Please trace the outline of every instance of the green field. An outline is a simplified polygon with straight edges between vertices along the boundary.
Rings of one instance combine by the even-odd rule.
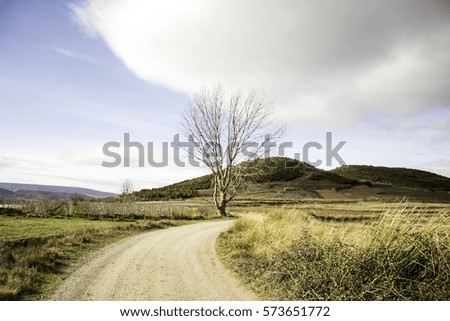
[[[0,217],[0,241],[9,240],[7,241],[29,238],[36,238],[45,237],[68,234],[69,233],[84,233],[88,230],[113,229],[113,228],[130,226],[131,223],[127,222],[101,221],[96,221],[76,218],[70,219],[40,218],[10,217]]]

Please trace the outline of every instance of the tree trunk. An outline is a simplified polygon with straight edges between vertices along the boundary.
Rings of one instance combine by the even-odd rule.
[[[225,198],[222,198],[220,202],[217,207],[217,209],[218,215],[222,217],[227,216],[226,209],[227,202]]]
[[[226,208],[227,202],[226,193],[222,191],[215,188],[214,193],[214,201],[217,212],[220,217],[222,217],[227,216],[226,212]]]

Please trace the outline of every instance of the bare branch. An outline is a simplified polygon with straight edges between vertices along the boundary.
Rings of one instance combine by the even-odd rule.
[[[238,91],[227,95],[219,85],[209,90],[205,88],[196,93],[187,109],[183,115],[183,124],[184,134],[199,144],[200,148],[195,149],[192,156],[200,160],[210,169],[214,176],[214,189],[213,198],[219,215],[226,215],[225,208],[227,203],[234,198],[243,180],[241,168],[237,165],[242,162],[264,156],[263,152],[269,148],[268,143],[281,137],[283,131],[281,127],[275,125],[270,121],[271,113],[271,104],[267,102],[263,92],[256,90],[252,90],[246,94]],[[246,147],[255,147],[252,151]]]

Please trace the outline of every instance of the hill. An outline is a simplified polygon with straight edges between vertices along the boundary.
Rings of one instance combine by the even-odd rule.
[[[0,199],[3,198],[8,198],[12,197],[13,194],[14,196],[14,192],[7,189],[1,188],[0,189]]]
[[[371,166],[345,166],[334,170],[328,171],[316,168],[309,164],[292,159],[279,157],[255,160],[239,164],[244,174],[243,186],[235,201],[242,204],[264,203],[271,204],[286,204],[295,203],[310,199],[321,199],[341,201],[369,200],[392,201],[405,197],[413,201],[450,202],[450,179],[432,173],[416,170],[392,168],[379,168]],[[142,201],[199,198],[209,199],[212,194],[213,175],[207,175],[163,187],[151,189],[145,189],[134,193],[135,198]]]
[[[369,181],[373,183],[380,183],[389,184],[393,186],[400,187],[416,188],[440,191],[450,191],[450,178],[445,177],[440,175],[421,170],[404,168],[392,168],[379,166],[359,165],[347,165],[331,170],[332,173],[351,179],[361,181]]]
[[[90,198],[102,198],[115,196],[115,194],[86,188],[46,185],[32,184],[4,183],[0,182],[0,199],[4,194],[3,198],[22,199],[50,199],[59,200],[68,199],[74,196],[80,196]],[[3,191],[7,190],[6,195]]]
[[[18,190],[11,195],[8,199],[25,200],[67,200],[73,198],[90,198],[92,197],[82,194],[60,193],[56,192],[36,191],[24,190]]]
[[[358,182],[324,170],[316,168],[309,164],[288,158],[280,157],[266,159],[261,159],[245,162],[239,165],[244,172],[243,195],[257,191],[268,190],[272,191],[280,189],[283,191],[286,189],[290,191],[298,190],[307,191],[306,194],[316,198],[315,188],[328,188],[350,186],[358,183]],[[155,200],[182,199],[209,195],[211,191],[213,179],[213,175],[207,175],[187,180],[160,188],[146,189],[133,193],[135,197],[141,200]]]

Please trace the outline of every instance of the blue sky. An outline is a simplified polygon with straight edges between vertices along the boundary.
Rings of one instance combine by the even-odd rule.
[[[274,101],[276,117],[289,126],[285,140],[295,144],[288,157],[299,151],[307,141],[316,141],[325,144],[325,132],[333,132],[334,141],[347,140],[340,153],[347,164],[367,164],[418,168],[450,176],[450,27],[450,5],[445,1],[342,1],[337,5],[327,1],[253,0],[242,1],[194,0],[145,1],[141,0],[37,1],[2,1],[0,5],[0,181],[78,186],[117,192],[122,181],[128,178],[134,181],[136,189],[160,186],[206,173],[205,168],[177,167],[171,162],[166,168],[132,167],[103,168],[101,162],[109,159],[102,153],[102,145],[110,141],[123,142],[123,134],[128,131],[133,139],[142,143],[154,142],[157,155],[161,142],[170,141],[180,129],[180,113],[187,105],[193,93],[201,87],[220,83],[226,88],[263,88]],[[324,157],[322,150],[310,158]]]

